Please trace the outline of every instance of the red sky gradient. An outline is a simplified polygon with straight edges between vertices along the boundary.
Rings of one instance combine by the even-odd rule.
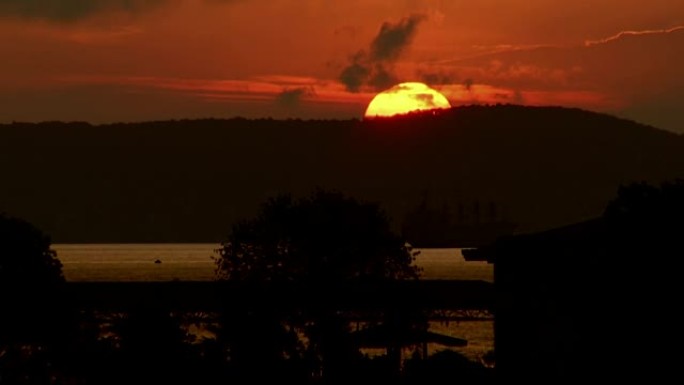
[[[443,92],[454,106],[476,103],[505,103],[572,106],[611,113],[673,131],[684,131],[684,2],[669,0],[604,0],[565,2],[546,0],[415,1],[411,0],[0,0],[0,122],[58,120],[106,122],[212,117],[335,118],[361,117],[368,103],[377,92],[393,82],[422,81]],[[351,87],[348,75],[362,73],[357,87]]]

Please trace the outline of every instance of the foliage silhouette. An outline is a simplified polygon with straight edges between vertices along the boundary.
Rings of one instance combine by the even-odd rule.
[[[683,320],[679,307],[680,295],[683,289],[679,266],[684,250],[682,239],[684,232],[684,180],[675,180],[655,186],[644,183],[639,183],[623,186],[618,190],[618,197],[609,204],[604,215],[609,231],[610,246],[607,259],[612,262],[612,269],[606,269],[613,284],[623,292],[618,300],[613,300],[612,309],[616,309],[614,322],[620,326],[614,328],[627,334],[636,326],[652,331],[635,346],[641,351],[664,352],[674,346],[681,347],[683,343],[681,328]],[[666,369],[660,370],[657,368],[677,368],[677,356],[667,354],[633,355],[625,358],[626,354],[620,354],[624,361],[614,363],[614,368],[629,362],[632,374],[654,382],[663,382],[677,373]],[[659,310],[655,317],[647,312],[630,312],[634,308]],[[623,346],[620,336],[610,333],[616,340],[615,346]],[[605,293],[614,293],[615,289],[608,288]]]
[[[218,343],[224,348],[223,361],[228,363],[229,378],[232,382],[243,383],[256,383],[287,380],[301,383],[309,377],[302,346],[287,315],[259,304],[247,309],[234,309],[229,306],[220,315],[217,333]]]
[[[423,384],[438,383],[447,379],[454,379],[455,382],[472,385],[494,384],[493,373],[485,368],[482,364],[471,361],[459,353],[448,350],[442,350],[425,359],[412,359],[407,361],[403,380],[405,384]]]
[[[668,240],[672,241],[677,239],[675,235],[681,233],[684,227],[684,180],[678,180],[671,182],[665,182],[658,187],[645,183],[637,183],[619,187],[617,198],[610,202],[604,214],[605,218],[622,230],[633,231],[639,231],[641,239],[652,238],[662,238],[661,241]]]
[[[122,383],[138,383],[142,384],[157,383],[171,384],[192,382],[186,366],[189,361],[189,346],[187,342],[188,336],[181,328],[180,322],[171,315],[167,308],[151,306],[144,308],[131,309],[124,319],[115,326],[119,339],[119,353],[123,365],[118,371],[126,377],[120,378]]]
[[[61,270],[62,266],[54,251],[50,249],[50,238],[28,222],[2,214],[0,214],[0,285],[10,284],[41,285],[63,282],[64,278]]]
[[[64,280],[60,263],[54,251],[50,249],[50,238],[26,221],[0,214],[0,309],[2,313],[0,317],[0,382],[12,383],[22,381],[45,383],[55,374],[55,366],[76,329],[74,314],[70,311],[60,293]]]
[[[656,186],[645,182],[623,185],[599,218],[536,234],[524,234],[501,240],[486,250],[497,269],[496,287],[503,300],[496,302],[496,362],[498,374],[506,381],[524,380],[529,383],[578,383],[589,377],[597,383],[664,383],[677,374],[677,354],[663,354],[682,345],[681,330],[682,318],[679,306],[682,283],[679,266],[684,250],[684,181],[678,180]]]
[[[256,218],[243,221],[235,225],[229,239],[219,251],[217,274],[228,281],[245,283],[302,284],[310,290],[329,289],[337,283],[361,282],[385,282],[400,279],[416,279],[420,273],[412,263],[415,255],[403,240],[392,232],[388,218],[376,204],[360,202],[337,192],[317,190],[311,196],[297,200],[288,195],[280,195],[267,201]],[[343,383],[362,374],[358,370],[362,357],[358,348],[349,337],[349,322],[322,298],[320,302],[293,314],[285,314],[256,303],[246,317],[229,311],[224,323],[223,337],[230,345],[235,359],[248,358],[240,364],[245,368],[268,366],[272,373],[282,373],[281,365],[285,356],[290,357],[288,364],[301,364],[306,368],[290,375],[300,375],[299,379],[321,379],[328,383]],[[305,335],[307,343],[303,344],[297,333]]]
[[[601,272],[611,276],[615,281],[625,285],[639,298],[643,298],[646,292],[660,288],[667,294],[679,280],[675,269],[662,269],[661,263],[675,263],[684,252],[684,245],[681,241],[681,236],[684,232],[684,180],[677,180],[656,186],[646,183],[637,183],[621,186],[615,199],[609,203],[603,216],[607,230],[605,245],[592,252],[611,262],[611,266],[605,265]],[[649,288],[634,285],[633,281],[638,275],[643,282],[648,282]],[[645,257],[651,263],[645,263]],[[660,300],[664,295],[658,295]]]
[[[234,227],[228,242],[224,243],[219,251],[218,272],[221,277],[236,281],[280,281],[285,282],[300,281],[326,283],[349,280],[376,281],[417,278],[419,271],[412,264],[414,255],[403,239],[393,234],[388,218],[376,204],[361,203],[340,193],[318,190],[310,197],[295,201],[290,195],[281,195],[266,202],[255,219],[240,222]]]

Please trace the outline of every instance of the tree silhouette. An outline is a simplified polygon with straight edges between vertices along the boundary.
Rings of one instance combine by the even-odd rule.
[[[65,281],[61,270],[62,266],[54,251],[50,249],[50,238],[31,224],[20,219],[10,217],[4,214],[0,214],[0,285],[7,284],[51,284]]]
[[[655,258],[664,263],[676,263],[684,252],[684,245],[681,241],[684,230],[684,181],[678,180],[655,186],[644,183],[636,183],[620,187],[616,198],[610,202],[605,211],[604,218],[610,230],[609,236],[611,251],[608,256],[615,265],[611,266],[612,274],[620,274],[627,279],[633,274],[650,273],[647,277],[654,285],[663,285],[669,282],[678,282],[677,269],[664,269],[660,271],[659,263],[643,263],[647,260]],[[659,276],[664,279],[655,279]]]
[[[684,233],[684,181],[676,180],[663,183],[658,186],[642,182],[621,186],[616,197],[608,205],[603,216],[606,230],[602,236],[584,256],[591,265],[587,269],[594,281],[584,278],[582,283],[592,290],[585,295],[588,300],[583,309],[593,315],[590,330],[584,333],[588,340],[600,340],[604,348],[597,345],[594,351],[605,353],[588,355],[581,358],[594,364],[594,368],[600,368],[611,383],[626,380],[639,382],[662,383],[676,374],[678,355],[660,354],[646,354],[642,352],[659,352],[682,346],[681,329],[682,321],[681,312],[678,305],[682,288],[681,271],[678,267],[684,252],[682,237]],[[649,330],[636,341],[626,342],[625,336],[640,330]]]
[[[49,383],[49,378],[56,376],[56,363],[59,359],[59,351],[66,343],[74,330],[73,313],[69,312],[61,300],[59,288],[64,281],[60,264],[55,252],[50,250],[50,238],[26,221],[0,214],[0,313],[0,383]]]
[[[309,197],[295,201],[290,195],[281,195],[267,201],[256,218],[239,222],[233,229],[228,242],[224,243],[219,251],[218,268],[219,276],[230,280],[247,281],[294,281],[323,282],[355,280],[364,281],[375,281],[418,278],[418,269],[412,265],[414,255],[403,239],[392,232],[388,218],[377,204],[359,202],[340,193],[317,190]]]
[[[111,377],[118,374],[117,383],[139,383],[143,384],[156,383],[172,384],[192,382],[189,375],[190,360],[188,338],[187,333],[182,329],[179,321],[169,311],[162,306],[147,305],[130,309],[122,320],[116,324],[114,329],[119,338],[119,351],[121,362],[120,367],[116,368],[116,373],[107,373]]]
[[[656,236],[666,239],[677,239],[671,235],[681,232],[684,226],[684,180],[675,180],[677,181],[664,183],[659,187],[653,186],[646,183],[637,183],[619,187],[617,198],[610,202],[605,212],[604,216],[614,224],[619,224],[622,230],[639,227],[638,231],[643,235]]]
[[[414,255],[403,239],[391,232],[389,220],[378,205],[357,201],[340,193],[317,190],[310,196],[296,201],[289,195],[281,195],[268,200],[255,218],[238,223],[219,251],[218,276],[229,281],[260,283],[302,283],[310,285],[310,291],[320,287],[333,287],[337,283],[366,282],[382,282],[400,279],[413,279],[418,277],[418,269],[412,265]],[[246,351],[247,344],[232,344],[234,357],[250,357],[252,364],[242,362],[243,366],[266,366],[277,369],[282,362],[278,357],[293,355],[300,343],[284,338],[294,326],[306,334],[309,346],[293,361],[307,364],[309,379],[322,375],[326,381],[344,381],[353,378],[361,358],[358,348],[349,337],[349,323],[323,298],[320,303],[307,309],[298,317],[289,317],[257,306],[240,321],[236,314],[230,314],[231,323],[224,323],[225,339],[232,342],[249,340],[260,343],[256,354]],[[272,336],[270,346],[263,336]],[[252,354],[240,354],[237,348],[243,345],[243,352]],[[234,327],[240,323],[239,331]]]

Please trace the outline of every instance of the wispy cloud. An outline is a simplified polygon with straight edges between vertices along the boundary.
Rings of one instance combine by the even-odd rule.
[[[684,25],[670,28],[639,30],[623,30],[604,38],[552,46],[535,46],[521,47],[501,45],[492,52],[471,57],[421,63],[414,72],[424,79],[442,82],[453,81],[437,87],[455,104],[486,103],[510,103],[532,105],[558,105],[578,107],[625,116],[666,129],[682,131],[684,121],[674,105],[681,110],[682,100],[684,57]],[[470,89],[460,80],[468,78],[474,81]]]
[[[173,0],[0,0],[0,16],[4,16],[33,19],[42,19],[61,22],[69,22],[79,20],[100,12],[109,11],[137,12],[149,9]]]
[[[116,42],[143,33],[143,29],[139,27],[128,25],[129,26],[115,27],[104,29],[90,29],[86,28],[80,29],[73,29],[58,33],[53,33],[53,36],[61,37],[65,40],[81,44],[88,44],[108,42]]]
[[[626,31],[622,31],[612,36],[606,38],[595,40],[589,40],[585,41],[585,46],[589,46],[608,43],[614,41],[627,37],[631,36],[654,35],[663,34],[667,34],[678,31],[684,31],[684,26],[676,26],[676,27],[665,29],[646,30],[634,31],[630,30]]]
[[[375,94],[371,93],[350,93],[345,90],[343,85],[335,82],[321,81],[313,78],[295,77],[280,75],[270,75],[238,80],[176,78],[125,76],[104,76],[96,75],[92,76],[74,75],[60,77],[54,80],[59,84],[73,86],[103,85],[127,88],[140,92],[147,90],[165,90],[179,93],[189,96],[212,101],[269,101],[287,107],[294,107],[305,101],[319,103],[340,103],[363,104],[368,103]]]
[[[624,107],[624,101],[613,97],[603,92],[590,90],[556,90],[520,89],[496,86],[485,84],[473,84],[468,87],[467,85],[449,85],[443,86],[439,89],[450,101],[454,105],[485,104],[515,104],[540,106],[547,105],[554,105],[570,107],[584,107],[590,106],[596,109],[610,110]]]

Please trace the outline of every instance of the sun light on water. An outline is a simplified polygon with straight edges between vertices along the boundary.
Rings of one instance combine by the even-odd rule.
[[[445,96],[423,83],[415,82],[409,82],[396,85],[389,89],[377,94],[369,104],[365,113],[365,118],[382,117],[387,117],[416,111],[451,108],[450,104]]]

